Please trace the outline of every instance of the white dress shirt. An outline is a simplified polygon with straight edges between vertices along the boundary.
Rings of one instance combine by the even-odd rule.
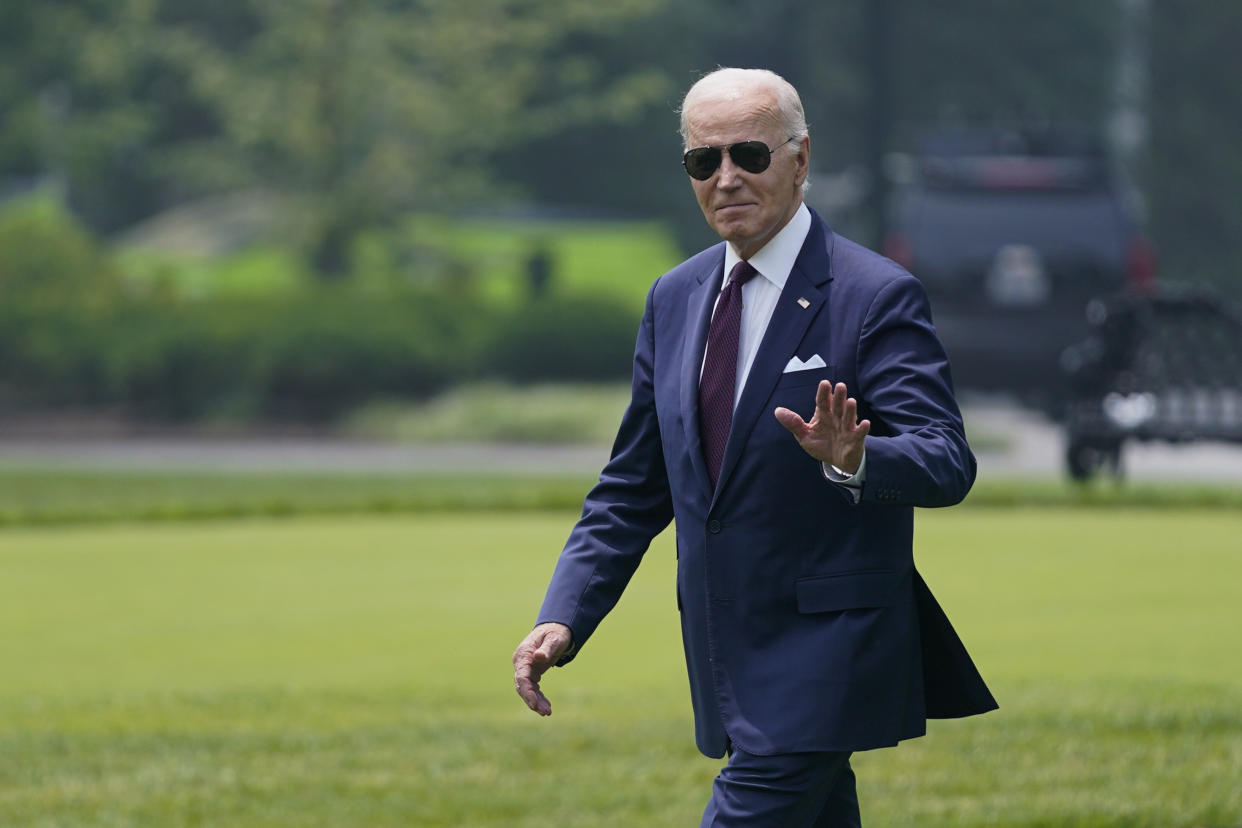
[[[759,273],[742,286],[742,308],[739,336],[737,371],[734,395],[734,407],[738,403],[755,357],[782,292],[811,227],[812,217],[806,205],[801,203],[794,216],[769,242],[748,260]],[[821,464],[828,480],[851,488],[856,501],[865,476],[865,452],[862,463],[855,474],[851,475],[827,463]],[[722,282],[719,288],[722,292],[733,268],[741,259],[731,243],[726,245]]]

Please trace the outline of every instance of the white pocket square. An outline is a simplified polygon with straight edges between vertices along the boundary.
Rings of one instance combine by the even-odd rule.
[[[796,356],[792,357],[785,367],[783,372],[786,373],[809,370],[817,368],[822,368],[826,367],[826,363],[820,355],[816,354],[804,362]]]

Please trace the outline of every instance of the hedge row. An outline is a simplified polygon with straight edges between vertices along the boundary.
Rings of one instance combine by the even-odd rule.
[[[462,298],[433,294],[374,296],[327,291],[287,298],[210,300],[182,303],[153,300],[94,307],[0,304],[0,402],[9,408],[108,407],[150,419],[186,421],[210,416],[325,421],[372,397],[424,398],[460,381],[495,378],[513,382],[611,380],[628,377],[637,321],[632,312],[607,301],[585,298],[551,298],[512,308],[491,307]]]

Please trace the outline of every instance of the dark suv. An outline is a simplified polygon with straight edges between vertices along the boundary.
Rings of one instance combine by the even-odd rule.
[[[1061,134],[1013,131],[987,134],[961,132],[930,137],[894,185],[885,254],[904,265],[924,283],[930,295],[937,330],[949,353],[958,389],[1009,392],[1054,414],[1059,406],[1059,356],[1066,347],[1087,335],[1085,308],[1090,299],[1124,290],[1147,293],[1155,280],[1152,254],[1102,152],[1084,140]]]

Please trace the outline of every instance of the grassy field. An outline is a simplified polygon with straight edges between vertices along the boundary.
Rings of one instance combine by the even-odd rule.
[[[310,515],[496,511],[503,512],[558,508],[577,509],[593,478],[588,476],[534,475],[520,479],[501,475],[485,479],[476,474],[413,474],[374,472],[284,472],[174,471],[154,469],[117,470],[78,468],[63,469],[47,468],[0,468],[0,526],[47,525],[132,521],[212,520],[243,517],[286,517]]]
[[[13,467],[0,464],[0,528],[131,521],[156,522],[320,515],[461,512],[518,512],[559,509],[576,512],[596,475],[560,473],[480,476],[476,473],[421,473],[413,472],[168,470],[156,468],[112,469],[85,467]],[[1062,481],[989,481],[974,485],[967,502],[969,509],[1024,508],[1076,512],[1134,510],[1165,513],[1174,520],[1187,509],[1242,511],[1242,487],[1205,484],[1169,486],[1146,484],[1113,485],[1106,480],[1087,488]]]
[[[671,538],[659,538],[617,610],[573,666],[546,681],[556,714],[544,721],[527,712],[512,692],[509,654],[531,620],[573,513],[449,514],[8,528],[0,538],[0,825],[693,826],[719,764],[695,753],[673,596]],[[1230,510],[1175,511],[973,508],[921,513],[917,559],[1003,704],[1001,711],[973,720],[933,723],[928,738],[856,757],[865,818],[871,826],[1231,826],[1242,823],[1242,600],[1241,516]]]

